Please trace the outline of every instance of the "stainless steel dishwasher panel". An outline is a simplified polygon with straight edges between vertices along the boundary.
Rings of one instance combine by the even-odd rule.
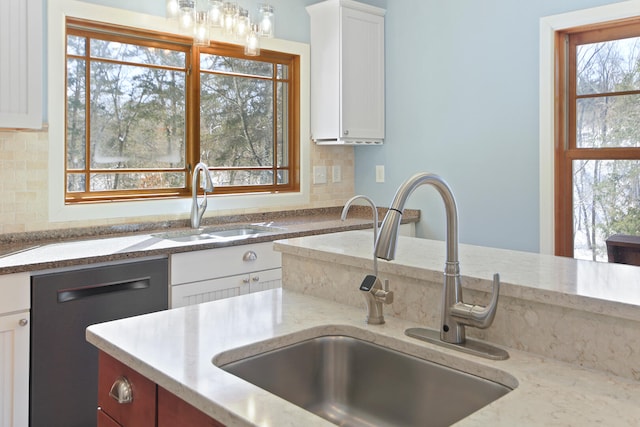
[[[83,427],[96,426],[98,355],[98,350],[85,340],[85,328],[92,324],[168,309],[168,260],[164,258],[90,267],[32,276],[32,284],[30,386],[30,425],[34,427]]]

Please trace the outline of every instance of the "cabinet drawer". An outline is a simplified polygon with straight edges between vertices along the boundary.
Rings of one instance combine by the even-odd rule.
[[[100,409],[122,427],[155,427],[156,421],[156,384],[129,367],[121,363],[107,354],[100,352],[99,357],[98,390],[98,405]],[[121,377],[127,378],[132,390],[132,401],[128,403],[119,403],[109,395],[112,385]]]
[[[273,250],[273,241],[255,244],[235,246],[174,254],[171,258],[171,285],[187,283],[247,273],[255,271],[277,268],[281,267],[281,254]],[[249,255],[251,251],[255,254],[255,258]]]
[[[249,293],[250,287],[248,274],[240,275],[189,283],[171,287],[171,308],[175,308],[232,297]]]

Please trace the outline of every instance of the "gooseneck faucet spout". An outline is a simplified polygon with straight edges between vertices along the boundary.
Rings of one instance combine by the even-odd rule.
[[[212,178],[208,167],[205,163],[199,162],[194,168],[192,178],[192,203],[190,219],[192,228],[199,228],[203,216],[207,207],[207,193],[213,192],[214,188]],[[200,173],[202,171],[204,178],[202,183],[203,193],[203,200],[199,205],[197,196],[198,188],[198,180]]]
[[[374,274],[366,276],[359,288],[366,302],[367,310],[366,322],[369,324],[384,324],[383,304],[391,304],[393,301],[393,292],[389,290],[388,281],[385,281],[384,288],[378,276],[378,268],[377,259],[375,252],[377,242],[378,228],[378,213],[377,208],[372,199],[364,195],[356,195],[347,201],[342,211],[341,220],[345,220],[349,209],[354,201],[361,198],[367,201],[371,206],[373,213],[373,264]]]
[[[458,254],[458,222],[456,201],[448,184],[438,175],[426,173],[419,173],[410,178],[398,188],[393,201],[382,223],[376,245],[375,255],[379,258],[390,260],[394,260],[402,212],[408,198],[417,187],[428,184],[436,188],[443,199],[446,211],[446,261],[444,271],[444,287],[443,291],[440,339],[448,343],[461,344],[465,342],[465,325],[481,328],[488,328],[491,324],[496,313],[500,283],[498,274],[494,275],[492,300],[487,307],[476,305],[465,304],[462,300],[462,292]]]
[[[341,220],[344,221],[350,208],[354,201],[361,199],[367,201],[370,205],[372,210],[373,218],[373,245],[375,250],[376,245],[379,226],[379,220],[377,208],[375,204],[372,199],[365,195],[356,195],[347,201],[344,206],[341,215]],[[377,258],[374,253],[373,260],[374,275],[378,275]]]

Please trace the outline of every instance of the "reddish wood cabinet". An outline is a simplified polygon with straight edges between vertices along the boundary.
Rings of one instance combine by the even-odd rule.
[[[222,423],[215,420],[183,400],[174,395],[132,369],[103,352],[99,354],[99,367],[97,423],[98,427],[173,427],[183,425],[197,427],[225,427]]]

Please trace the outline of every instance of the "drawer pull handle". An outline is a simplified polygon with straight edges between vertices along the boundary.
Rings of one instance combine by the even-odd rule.
[[[255,251],[250,250],[245,253],[243,257],[243,261],[253,261],[257,260],[258,257]]]
[[[109,393],[109,396],[116,400],[120,404],[127,404],[133,402],[133,393],[131,384],[125,376],[120,376],[113,384]]]

